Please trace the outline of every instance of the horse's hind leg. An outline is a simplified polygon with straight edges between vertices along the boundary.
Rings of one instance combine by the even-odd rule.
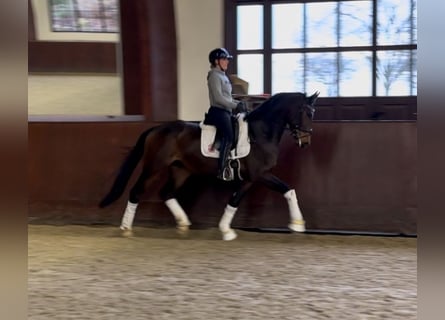
[[[134,218],[136,211],[138,205],[140,200],[140,196],[144,191],[144,187],[148,176],[147,171],[144,170],[139,177],[136,183],[130,191],[129,199],[122,219],[120,229],[123,230],[123,236],[132,236],[132,227]]]
[[[180,234],[184,234],[188,232],[191,223],[187,215],[176,199],[176,192],[185,182],[190,175],[190,173],[186,170],[180,166],[175,164],[169,167],[169,172],[168,181],[160,191],[160,195],[169,209],[173,215],[176,221],[177,225],[177,229]]]
[[[268,187],[273,190],[281,193],[287,201],[290,215],[290,223],[288,224],[288,228],[293,231],[298,232],[305,232],[305,223],[300,209],[298,203],[296,196],[295,190],[290,188],[289,186],[275,176],[269,173],[267,173],[261,177],[260,181]]]
[[[244,182],[239,188],[232,196],[229,201],[226,207],[223,215],[221,219],[219,224],[219,228],[223,236],[223,240],[228,241],[233,240],[238,236],[235,232],[230,226],[231,223],[240,203],[240,202],[252,185],[252,182]]]

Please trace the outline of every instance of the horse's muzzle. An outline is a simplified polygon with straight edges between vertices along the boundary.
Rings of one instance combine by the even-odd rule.
[[[312,132],[311,130],[300,130],[297,128],[296,128],[292,130],[292,134],[295,140],[299,147],[304,148],[310,146],[311,142],[311,138]]]
[[[299,147],[304,148],[309,147],[311,143],[311,135],[308,133],[304,133],[300,138],[299,136],[297,142],[299,146]]]
[[[291,129],[291,133],[292,135],[299,147],[304,148],[310,146],[311,142],[312,129],[302,130],[301,128],[295,127]]]

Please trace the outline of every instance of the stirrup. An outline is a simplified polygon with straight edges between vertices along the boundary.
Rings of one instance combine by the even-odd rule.
[[[241,169],[240,160],[238,159],[234,159],[229,161],[229,166],[231,170],[234,177],[233,177],[235,180],[235,176],[236,174],[240,181],[244,180],[242,176],[241,175]]]
[[[226,167],[223,172],[223,179],[226,181],[232,181],[234,179],[233,174],[233,172],[230,167]]]
[[[234,177],[232,169],[228,167],[225,167],[222,172],[223,173],[219,173],[217,177],[222,180],[226,181],[230,181],[234,180]]]

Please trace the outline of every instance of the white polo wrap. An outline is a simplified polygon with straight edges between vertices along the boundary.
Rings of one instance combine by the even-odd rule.
[[[128,201],[127,204],[122,220],[120,228],[123,230],[131,230],[135,214],[138,204],[139,203],[132,203]]]
[[[191,224],[185,212],[175,198],[173,198],[166,201],[165,202],[166,205],[172,213],[176,221],[179,226],[183,226],[187,225],[187,226],[191,225]]]
[[[290,213],[291,219],[291,221],[295,221],[303,220],[302,214],[299,208],[298,203],[296,196],[295,190],[293,189],[290,190],[284,194],[284,196],[287,201]]]

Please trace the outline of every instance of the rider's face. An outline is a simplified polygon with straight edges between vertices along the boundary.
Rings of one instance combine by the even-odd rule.
[[[225,58],[223,58],[218,60],[219,68],[220,66],[221,70],[226,71],[228,67],[229,61],[229,59]]]

